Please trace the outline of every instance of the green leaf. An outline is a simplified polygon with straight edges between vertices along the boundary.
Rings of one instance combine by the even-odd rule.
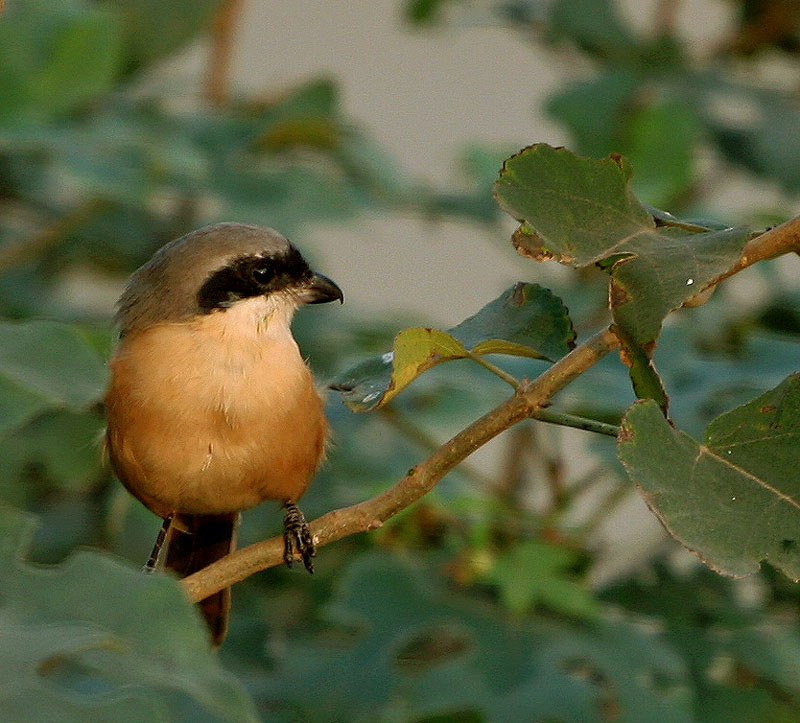
[[[606,706],[619,708],[621,721],[652,720],[686,723],[691,720],[686,703],[669,695],[670,687],[685,683],[685,670],[676,656],[658,637],[626,623],[595,622],[593,626],[570,626],[533,618],[511,622],[476,601],[474,593],[458,594],[436,582],[433,566],[424,567],[397,556],[374,554],[359,557],[339,579],[326,616],[335,628],[319,641],[308,637],[302,644],[290,640],[284,655],[273,668],[271,686],[262,693],[271,710],[291,711],[293,720],[304,714],[318,720],[373,721],[377,719],[417,720],[430,716],[453,716],[454,720],[472,720],[464,715],[471,712],[490,723],[521,720],[601,721]],[[325,690],[326,696],[307,696],[308,689]]]
[[[767,561],[794,580],[800,579],[800,484],[796,472],[800,462],[800,374],[794,374],[771,391],[719,417],[708,426],[703,445],[670,425],[651,401],[633,404],[623,421],[618,448],[619,457],[651,507],[673,536],[715,570],[723,574],[741,576],[756,572],[761,561]]]
[[[229,215],[256,223],[271,224],[282,229],[295,229],[312,219],[342,219],[352,215],[359,206],[360,199],[356,189],[351,185],[342,183],[339,177],[336,184],[318,168],[301,166],[294,163],[281,164],[272,162],[267,169],[260,171],[239,167],[220,167],[212,170],[217,192],[227,206]]]
[[[800,631],[789,621],[774,621],[767,625],[745,627],[733,631],[731,636],[725,640],[728,654],[733,656],[749,669],[789,691],[800,692]]]
[[[569,128],[579,153],[596,157],[606,156],[620,147],[622,118],[640,81],[638,75],[631,70],[615,68],[605,74],[584,82],[568,85],[562,90],[548,99],[547,106],[548,113]]]
[[[642,108],[631,120],[630,139],[627,154],[632,166],[638,170],[633,184],[638,195],[655,205],[669,205],[688,190],[693,178],[694,143],[700,126],[692,107],[681,100],[667,100]]]
[[[442,10],[445,5],[452,2],[452,0],[406,0],[404,8],[404,13],[407,21],[414,25],[422,26],[427,25],[432,25],[441,20]]]
[[[76,0],[65,0],[58,3],[18,2],[7,8],[0,26],[0,124],[9,125],[33,119],[47,120],[56,115],[62,115],[111,90],[121,67],[121,43],[118,19],[113,13]]]
[[[777,180],[787,192],[796,192],[800,187],[800,108],[795,100],[774,91],[750,88],[721,82],[712,77],[708,86],[702,89],[710,94],[704,99],[706,121],[713,137],[724,156],[729,160],[760,176]],[[724,108],[735,108],[736,112],[730,117]]]
[[[616,320],[641,344],[656,341],[664,315],[695,295],[708,283],[734,264],[746,239],[746,231],[740,228],[697,233],[674,227],[657,227],[653,217],[635,197],[631,186],[632,169],[624,159],[616,157],[600,160],[579,157],[566,150],[540,144],[526,149],[507,160],[495,187],[498,200],[506,211],[525,224],[515,237],[521,251],[538,260],[553,258],[576,267],[599,263],[612,271],[612,308]]]
[[[596,617],[599,610],[597,602],[585,587],[580,584],[572,571],[579,559],[577,552],[566,548],[537,542],[527,541],[516,545],[499,556],[491,572],[490,578],[498,587],[502,601],[509,609],[518,614],[527,612],[537,605],[542,605],[558,613],[591,619]]]
[[[22,427],[0,438],[0,492],[7,486],[29,486],[29,480],[22,479],[26,472],[35,469],[39,479],[45,481],[48,487],[70,492],[87,492],[97,481],[102,459],[102,435],[105,424],[99,414],[73,412],[65,409],[59,409],[40,416]],[[41,483],[34,489],[28,489],[29,494],[42,495]]]
[[[638,53],[637,40],[630,30],[623,22],[614,3],[609,0],[556,0],[550,12],[550,27],[558,35],[570,39],[591,54],[606,58],[612,58],[619,62],[636,58]]]
[[[50,174],[83,196],[100,199],[113,199],[134,206],[144,203],[148,169],[144,145],[149,143],[151,148],[155,145],[155,138],[144,136],[141,129],[132,134],[131,129],[101,116],[76,129],[63,126],[29,124],[5,131],[0,137],[0,153],[47,154]]]
[[[158,0],[101,0],[102,4],[113,9],[123,19],[128,61],[132,67],[137,68],[146,65],[166,56],[173,55],[205,29],[223,0],[172,0],[168,3]]]
[[[651,232],[656,227],[650,214],[635,197],[631,184],[632,169],[625,160],[617,156],[602,160],[582,158],[563,148],[554,148],[545,144],[536,144],[525,149],[506,160],[495,186],[495,193],[502,208],[518,220],[527,224],[518,232],[522,251],[538,260],[557,258],[560,262],[580,267],[612,258],[632,256],[629,245],[641,235]]]
[[[340,115],[340,91],[334,79],[325,77],[313,80],[292,90],[288,96],[277,101],[269,110],[269,121],[277,120],[281,122],[285,120],[294,118],[329,117],[332,121]]]
[[[13,429],[45,409],[54,408],[83,409],[101,399],[106,384],[107,372],[104,363],[75,328],[57,322],[41,321],[31,321],[22,323],[0,322],[0,433]]]
[[[15,380],[7,378],[0,371],[0,434],[6,433],[24,424],[41,412],[52,406],[51,400],[44,396],[19,385]]]
[[[776,703],[765,689],[749,690],[711,683],[703,689],[700,723],[728,723],[733,720],[743,722],[749,721],[753,723],[763,722],[778,723],[785,719],[776,715]],[[794,715],[787,720],[794,720]]]
[[[637,194],[653,204],[672,204],[678,195],[686,192],[692,180],[693,150],[700,123],[692,107],[682,100],[666,98],[632,111],[633,96],[642,79],[633,69],[615,69],[592,80],[569,86],[548,101],[549,113],[570,129],[579,153],[599,158],[614,152],[624,153],[637,172],[633,182]]]
[[[0,564],[4,570],[0,583],[0,703],[5,719],[29,721],[144,720],[177,720],[188,699],[214,721],[257,721],[254,705],[240,685],[223,670],[208,643],[206,631],[197,612],[174,581],[165,575],[147,575],[106,555],[95,552],[80,552],[58,567],[34,566],[19,558],[31,536],[31,520],[7,508],[0,508]]]
[[[557,296],[539,285],[519,282],[474,315],[449,330],[450,334],[477,354],[500,353],[555,361],[574,347],[575,333],[566,308]]]
[[[598,264],[610,271],[610,303],[614,321],[621,331],[620,338],[630,353],[635,375],[650,377],[650,387],[661,388],[653,370],[649,372],[649,361],[665,316],[691,298],[735,263],[746,240],[747,232],[741,228],[699,232],[677,226],[657,226],[653,217],[634,195],[632,188],[632,169],[624,159],[616,156],[600,160],[579,157],[566,150],[539,144],[525,149],[506,161],[495,187],[496,196],[502,207],[523,224],[515,234],[514,241],[520,253],[540,261],[554,258],[576,267]],[[665,407],[666,395],[661,391],[654,397]]]
[[[331,388],[341,392],[345,403],[355,411],[370,411],[388,402],[423,372],[442,362],[464,358],[471,354],[505,354],[553,361],[567,353],[574,345],[575,334],[566,309],[560,299],[544,288],[535,284],[518,283],[473,316],[446,332],[429,328],[412,328],[401,331],[395,339],[393,351],[363,362],[339,377],[331,384]]]
[[[112,89],[121,65],[122,48],[119,24],[114,14],[100,10],[96,10],[76,19],[65,27],[54,40],[46,64],[35,77],[31,90],[33,101],[40,109],[46,109],[48,114],[63,114]]]

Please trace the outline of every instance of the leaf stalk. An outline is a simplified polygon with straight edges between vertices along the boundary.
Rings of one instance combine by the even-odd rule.
[[[512,375],[493,363],[487,360],[483,355],[468,351],[467,356],[470,360],[474,361],[488,370],[510,385],[515,390],[519,388],[520,382]]]
[[[530,417],[539,421],[593,432],[608,436],[617,437],[619,430],[618,426],[598,421],[593,419],[554,410],[544,407],[540,407],[532,411]]]

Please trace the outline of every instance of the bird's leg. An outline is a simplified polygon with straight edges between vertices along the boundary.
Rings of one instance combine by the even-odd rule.
[[[153,549],[148,560],[143,569],[144,572],[149,573],[154,571],[163,545],[172,520],[173,515],[168,515],[164,520],[155,542]]]
[[[284,531],[284,559],[287,566],[291,567],[294,560],[295,551],[301,555],[305,568],[309,573],[313,573],[313,563],[311,558],[315,556],[316,552],[312,536],[304,516],[293,500],[285,500],[284,507],[286,511],[283,521]]]

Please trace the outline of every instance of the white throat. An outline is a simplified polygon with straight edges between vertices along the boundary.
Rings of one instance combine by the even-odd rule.
[[[266,296],[260,296],[238,301],[229,307],[211,314],[216,324],[228,334],[235,335],[279,338],[291,335],[291,324],[297,305],[294,299],[289,295],[277,293]]]

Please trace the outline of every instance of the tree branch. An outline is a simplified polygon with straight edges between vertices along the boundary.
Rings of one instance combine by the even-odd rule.
[[[431,454],[439,448],[441,443],[431,435],[426,432],[418,425],[410,421],[391,405],[378,407],[377,411],[381,418],[407,439],[417,445],[427,454]],[[459,466],[459,473],[483,488],[492,488],[495,484],[495,480],[488,475],[464,462]]]
[[[659,0],[656,6],[655,13],[655,28],[658,33],[663,36],[675,36],[676,32],[677,18],[680,8],[680,0]]]
[[[619,342],[613,333],[605,329],[584,342],[550,367],[533,382],[523,382],[515,394],[460,432],[414,468],[401,480],[384,492],[366,501],[330,512],[309,523],[316,546],[320,547],[352,534],[378,529],[387,520],[425,495],[450,471],[465,458],[506,429],[531,415],[554,394],[618,346]],[[282,537],[275,537],[236,551],[213,564],[183,579],[182,584],[192,601],[199,601],[259,571],[282,564],[284,545]]]
[[[211,105],[217,108],[224,106],[227,101],[229,93],[229,70],[232,51],[235,22],[241,9],[241,0],[225,0],[217,11],[212,21],[211,30],[211,45],[205,92],[206,98]]]
[[[477,354],[471,351],[467,351],[467,357],[485,368],[497,376],[511,386],[512,388],[517,389],[519,385],[518,381],[515,377],[491,362],[484,358],[481,354]]]
[[[772,259],[787,253],[793,252],[800,253],[800,215],[786,222],[762,233],[747,242],[737,263],[708,285],[713,286],[748,267],[760,261]]]

